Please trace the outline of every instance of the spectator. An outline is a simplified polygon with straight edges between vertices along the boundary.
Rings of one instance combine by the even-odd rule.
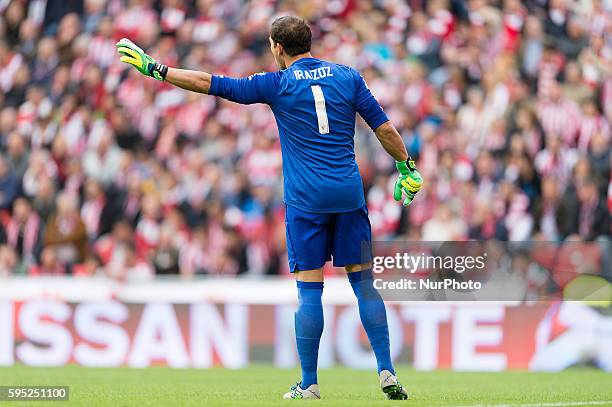
[[[51,160],[51,156],[48,150],[42,149],[38,149],[31,152],[28,168],[24,174],[22,184],[24,193],[29,196],[34,196],[40,187],[47,179],[52,180],[56,180],[58,173],[58,169],[56,164]]]
[[[26,140],[17,132],[13,132],[9,134],[6,147],[7,155],[7,161],[13,173],[18,180],[22,180],[25,173],[28,167],[29,159],[29,152],[27,148]]]
[[[152,260],[157,275],[166,274],[172,274],[176,275],[179,274],[179,252],[172,243],[172,230],[168,228],[162,228],[160,235],[159,243],[154,253]]]
[[[57,200],[57,210],[51,217],[47,223],[44,242],[46,248],[52,249],[53,255],[49,254],[54,261],[49,260],[49,264],[55,265],[56,260],[61,266],[69,266],[84,260],[87,253],[87,234],[86,227],[81,218],[78,211],[78,198],[67,193],[61,193]]]
[[[472,88],[468,90],[467,99],[467,103],[460,108],[458,114],[458,124],[463,137],[465,137],[467,142],[475,147],[482,145],[487,134],[494,120],[494,113],[489,107],[485,106],[484,99],[484,95],[482,90],[478,88]]]
[[[49,220],[51,214],[55,212],[56,204],[56,189],[52,179],[45,177],[39,180],[38,187],[32,198],[32,204],[35,211],[45,223]]]
[[[18,197],[13,204],[13,212],[12,216],[8,221],[5,227],[8,245],[14,249],[18,257],[25,266],[27,268],[37,263],[40,258],[42,248],[44,232],[44,226],[38,214],[33,211],[31,204],[25,197]]]
[[[462,220],[456,215],[448,204],[442,204],[437,207],[435,215],[423,225],[423,232],[422,239],[425,241],[436,241],[463,240],[467,234],[467,228],[463,220]]]
[[[561,36],[556,39],[556,46],[558,50],[562,52],[567,59],[576,59],[580,53],[588,44],[588,39],[585,32],[585,28],[582,26],[582,22],[577,17],[573,16],[568,19],[566,26],[566,34]]]
[[[535,16],[528,16],[526,22],[524,32],[523,43],[521,52],[522,58],[522,70],[531,81],[535,82],[538,74],[538,68],[544,49],[544,39],[542,21]]]
[[[19,53],[11,51],[9,45],[4,41],[0,39],[0,89],[4,92],[8,92],[13,88],[16,74],[22,68],[23,62],[23,57]]]
[[[582,118],[579,108],[572,100],[565,99],[562,95],[560,86],[556,81],[550,85],[549,96],[546,98],[540,98],[537,105],[537,112],[538,118],[544,130],[548,134],[557,134],[561,136],[565,145],[573,145],[579,129]]]
[[[196,274],[206,274],[214,272],[208,269],[208,257],[206,254],[208,244],[206,230],[202,227],[198,227],[193,230],[192,237],[184,250],[182,250],[180,254],[179,265],[180,271],[183,276],[190,277],[194,276]]]
[[[559,231],[556,217],[556,213],[560,203],[559,188],[557,182],[552,178],[543,178],[541,188],[541,196],[537,198],[534,204],[534,228],[536,233],[536,237],[543,241],[549,241],[553,242],[559,240]]]
[[[57,252],[54,247],[46,247],[43,251],[41,255],[41,261],[39,265],[34,265],[30,268],[28,273],[30,277],[47,276],[62,276],[66,274],[67,269],[66,265],[61,262],[58,258]]]
[[[38,44],[35,61],[33,67],[33,77],[34,81],[44,86],[49,84],[53,74],[54,70],[58,65],[60,61],[57,49],[57,41],[51,37],[44,37]]]
[[[0,135],[4,141],[7,138],[9,134],[17,128],[17,113],[15,108],[11,106],[8,106],[1,110],[0,111]]]
[[[574,103],[578,104],[587,99],[593,97],[593,89],[586,84],[582,76],[580,69],[580,65],[576,61],[571,61],[566,65],[564,75],[565,81],[562,86],[563,97],[574,102]]]
[[[112,135],[108,129],[103,129],[99,139],[92,149],[87,152],[83,159],[83,166],[86,175],[99,181],[104,184],[110,183],[115,177],[120,166],[121,152],[112,139]]]
[[[567,237],[573,235],[578,235],[581,239],[589,241],[601,236],[609,236],[610,232],[610,213],[605,202],[600,195],[597,186],[593,181],[586,179],[577,185],[577,197],[573,199],[569,196],[565,196],[563,201],[564,203],[559,209],[557,216],[560,227],[559,226],[561,237]]]
[[[559,183],[565,183],[569,180],[571,172],[578,158],[575,150],[567,147],[556,133],[548,133],[546,137],[545,146],[543,150],[539,151],[535,158],[535,166],[540,176],[550,176],[556,178]]]
[[[543,148],[543,131],[540,127],[533,111],[527,106],[524,105],[519,107],[514,118],[514,124],[515,128],[512,131],[513,134],[517,134],[521,139],[525,146],[526,153],[533,159],[539,151]]]
[[[19,193],[20,186],[19,184],[19,180],[9,166],[6,159],[0,155],[0,209],[6,209],[10,208],[14,200]]]
[[[610,229],[610,213],[607,209],[605,203],[601,198],[596,183],[588,179],[578,190],[579,207],[578,218],[578,234],[585,240],[593,240],[598,237],[609,235]]]
[[[154,276],[154,271],[149,262],[142,260],[137,254],[136,249],[133,243],[129,243],[122,249],[123,260],[119,263],[112,263],[107,266],[106,271],[109,276],[125,281],[140,281],[149,279]]]
[[[7,277],[11,275],[18,270],[18,257],[13,248],[7,245],[0,245],[0,278]]]
[[[137,252],[140,257],[148,257],[153,250],[158,246],[160,240],[161,228],[161,205],[158,197],[151,193],[143,196],[140,218],[136,227],[135,239]]]
[[[133,231],[129,222],[124,219],[119,219],[113,226],[112,231],[100,237],[95,244],[94,249],[96,255],[100,260],[102,266],[109,270],[119,265],[123,265],[125,261],[125,246],[133,243]]]
[[[104,191],[100,183],[93,179],[90,179],[85,183],[84,200],[81,210],[81,217],[86,227],[88,237],[92,242],[99,236],[102,229],[108,229],[107,222],[108,224],[110,214],[107,212],[105,213],[106,204],[107,204]],[[104,217],[106,214],[106,220]]]
[[[603,193],[606,189],[610,181],[612,168],[612,147],[610,143],[609,136],[605,136],[600,132],[598,132],[593,134],[588,155],[588,159],[593,169],[593,180],[598,185],[598,189]]]
[[[600,112],[594,99],[585,99],[582,104],[582,118],[577,142],[579,150],[584,153],[589,149],[589,145],[594,134],[596,133],[605,138],[610,138],[610,125]]]

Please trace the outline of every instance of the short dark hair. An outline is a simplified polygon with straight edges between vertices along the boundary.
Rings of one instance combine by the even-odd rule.
[[[270,36],[274,43],[280,43],[285,51],[289,56],[293,56],[309,52],[311,48],[312,36],[311,30],[306,21],[294,16],[283,16],[274,20],[271,26]]]

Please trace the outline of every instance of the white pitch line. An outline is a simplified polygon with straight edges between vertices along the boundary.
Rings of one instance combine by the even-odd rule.
[[[582,406],[586,406],[607,405],[612,406],[612,399],[607,401],[593,401],[571,402],[551,402],[545,403],[523,404],[501,404],[481,405],[459,406],[457,407],[561,407]]]

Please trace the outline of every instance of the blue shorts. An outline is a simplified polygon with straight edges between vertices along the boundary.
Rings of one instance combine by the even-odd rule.
[[[333,265],[337,267],[370,262],[372,258],[370,250],[371,236],[371,229],[366,206],[351,212],[333,213],[320,213],[306,212],[294,207],[287,205],[285,222],[289,263],[291,272],[317,269],[333,258]]]

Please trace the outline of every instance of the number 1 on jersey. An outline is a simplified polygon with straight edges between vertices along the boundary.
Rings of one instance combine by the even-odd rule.
[[[321,87],[318,85],[312,85],[311,88],[314,97],[316,114],[317,116],[319,131],[320,134],[329,134],[329,129],[328,118],[326,110],[325,99]]]

